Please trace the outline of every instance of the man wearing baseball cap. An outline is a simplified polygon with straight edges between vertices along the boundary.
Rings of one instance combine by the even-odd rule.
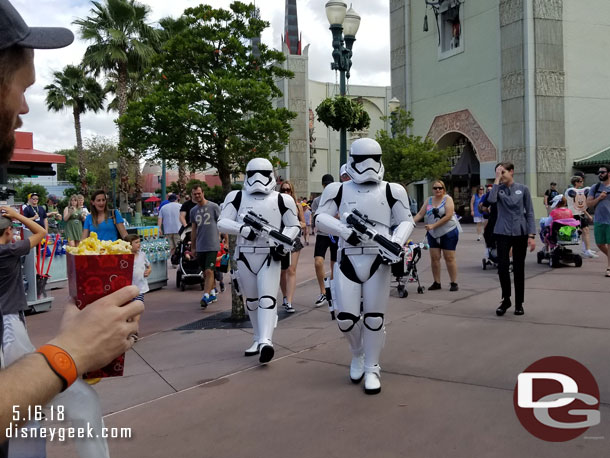
[[[102,367],[134,345],[138,329],[138,317],[144,309],[142,301],[130,302],[139,292],[135,286],[129,286],[99,300],[79,311],[74,304],[66,305],[60,334],[48,343],[0,371],[0,384],[2,391],[0,398],[0,457],[9,456],[9,443],[5,441],[8,427],[14,428],[21,425],[23,421],[12,421],[15,406],[20,410],[18,417],[28,419],[28,409],[34,411],[34,406],[45,405],[59,393],[74,383],[82,374]],[[33,49],[45,49],[60,48],[71,44],[74,38],[72,32],[66,28],[29,27],[8,0],[0,0],[0,166],[6,166],[12,156],[14,147],[14,131],[22,125],[19,115],[26,114],[29,110],[25,97],[25,90],[35,82]],[[28,243],[15,242],[12,252],[27,254],[31,248]],[[4,343],[2,312],[5,304],[0,304],[0,344]],[[14,210],[0,207],[0,215],[13,219]],[[19,456],[44,456],[39,449]],[[0,278],[0,291],[4,288],[4,278]]]

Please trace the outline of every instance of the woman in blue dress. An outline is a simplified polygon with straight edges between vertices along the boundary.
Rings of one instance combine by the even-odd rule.
[[[481,241],[481,235],[484,229],[485,225],[485,220],[483,215],[479,209],[479,204],[483,198],[485,194],[485,190],[482,184],[478,188],[476,193],[472,195],[470,203],[471,216],[473,217],[473,222],[476,223],[477,241]]]
[[[91,200],[91,213],[86,217],[82,234],[82,239],[87,238],[92,232],[96,232],[99,240],[106,240],[115,241],[121,238],[123,239],[128,235],[124,225],[124,221],[117,209],[109,210],[107,206],[107,197],[105,191],[99,190],[93,193]]]

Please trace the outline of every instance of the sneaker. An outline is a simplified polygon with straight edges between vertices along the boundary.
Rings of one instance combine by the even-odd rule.
[[[600,256],[596,254],[591,250],[586,250],[582,252],[582,256],[586,258],[597,258]]]
[[[457,283],[451,282],[450,285],[450,291],[457,291],[459,290],[458,285]]]
[[[432,282],[434,283],[428,288],[429,291],[436,290],[440,290],[441,288],[441,284],[436,282]]]
[[[481,239],[480,235],[478,238],[477,236],[477,241],[480,241]]]
[[[296,311],[292,305],[292,304],[287,302],[283,304],[286,312],[289,313],[295,313]]]
[[[204,294],[200,301],[200,305],[202,308],[206,308],[211,302],[210,297],[208,294]]]
[[[314,304],[316,308],[323,306],[327,301],[325,294],[321,293],[319,297],[315,302],[315,304]]]
[[[217,297],[215,293],[215,290],[213,295],[212,293],[209,297],[209,303],[212,303],[217,301]]]

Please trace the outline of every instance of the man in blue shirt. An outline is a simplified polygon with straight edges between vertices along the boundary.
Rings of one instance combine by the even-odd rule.
[[[595,207],[594,222],[594,232],[596,243],[600,249],[607,257],[607,266],[605,276],[610,278],[610,257],[609,253],[610,239],[610,169],[608,165],[603,165],[598,168],[599,182],[591,187],[587,199],[587,204],[589,208]]]

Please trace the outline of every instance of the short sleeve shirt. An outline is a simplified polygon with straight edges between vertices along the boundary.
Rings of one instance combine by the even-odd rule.
[[[599,201],[595,207],[594,219],[594,223],[599,224],[610,224],[610,186],[603,185],[605,184],[601,182],[592,187],[592,191],[594,192],[593,198],[597,198],[601,193],[605,191],[607,195],[605,199]]]
[[[30,218],[34,216],[39,215],[33,220],[41,226],[44,227],[47,216],[46,212],[42,206],[34,207],[30,205],[26,205],[23,210],[23,214],[26,218]]]
[[[96,226],[93,222],[92,215],[90,214],[86,217],[84,225],[84,229],[88,230],[91,232],[96,232],[99,240],[104,240],[115,241],[119,239],[119,234],[115,224],[111,217],[106,218],[102,223]],[[124,221],[119,212],[115,208],[114,213],[117,225],[124,222]]]
[[[218,252],[220,248],[219,233],[217,226],[217,222],[220,214],[220,206],[213,202],[209,201],[204,205],[196,205],[191,210],[190,215],[191,223],[197,225],[196,252]]]
[[[27,255],[30,250],[30,241],[27,239],[12,243],[0,245],[0,308],[3,315],[15,313],[27,309],[27,303],[22,276],[21,263],[21,257]]]
[[[192,209],[196,206],[196,204],[190,200],[188,200],[182,204],[181,209],[180,207],[180,212],[184,212],[186,213],[185,217],[187,226],[191,226],[191,220],[190,213]]]
[[[163,232],[165,234],[177,234],[181,228],[181,224],[179,218],[180,211],[182,207],[179,203],[175,202],[170,202],[162,207],[158,215],[162,218]]]

